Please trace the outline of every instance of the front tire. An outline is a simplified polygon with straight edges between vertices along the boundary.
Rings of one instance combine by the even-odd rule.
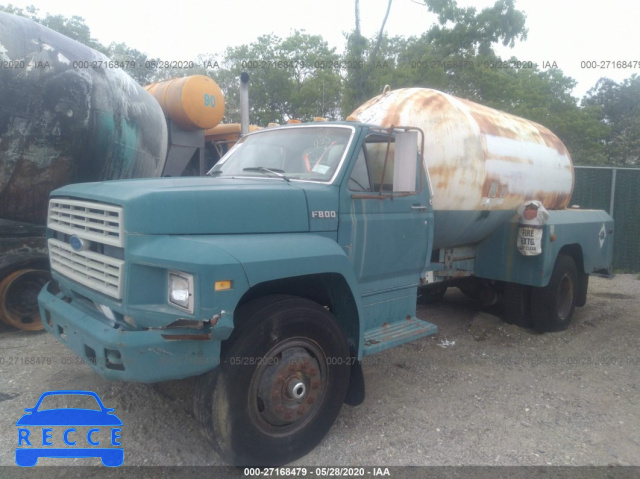
[[[531,294],[532,314],[532,327],[539,332],[553,332],[563,330],[567,328],[573,315],[578,299],[578,272],[573,258],[567,255],[559,254],[556,260],[552,274],[548,285],[541,288],[534,287]]]
[[[205,431],[218,451],[232,464],[246,466],[277,466],[299,458],[315,447],[329,430],[338,414],[345,399],[349,380],[349,352],[345,336],[333,317],[327,310],[315,303],[301,298],[289,296],[272,296],[259,299],[238,310],[234,333],[224,345],[219,369],[201,377],[196,388],[195,403],[196,415],[204,424]]]

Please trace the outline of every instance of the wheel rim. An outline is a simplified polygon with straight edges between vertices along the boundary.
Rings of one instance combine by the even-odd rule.
[[[291,338],[275,345],[260,361],[252,378],[250,386],[250,414],[255,424],[263,433],[273,436],[284,436],[292,434],[305,427],[317,414],[324,399],[328,384],[327,377],[326,356],[320,347],[308,338]]]
[[[50,278],[50,274],[43,270],[24,269],[15,272],[6,277],[0,284],[0,318],[6,323],[21,330],[34,331],[43,330],[43,325],[40,316],[37,301],[37,296],[42,288]]]
[[[559,318],[563,320],[569,316],[572,308],[574,295],[574,285],[569,275],[564,275],[561,280],[559,285],[556,306],[556,308]]]

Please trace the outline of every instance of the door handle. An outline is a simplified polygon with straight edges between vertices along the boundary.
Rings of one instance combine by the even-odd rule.
[[[428,206],[422,205],[413,205],[412,204],[411,209],[415,210],[426,211],[427,207]]]

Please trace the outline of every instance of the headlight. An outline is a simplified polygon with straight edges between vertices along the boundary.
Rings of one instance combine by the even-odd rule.
[[[193,314],[193,300],[194,286],[193,276],[189,274],[175,271],[170,271],[168,281],[168,299],[169,303],[184,309]]]

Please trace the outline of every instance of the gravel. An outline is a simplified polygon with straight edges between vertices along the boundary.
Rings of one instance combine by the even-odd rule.
[[[619,275],[611,280],[592,277],[586,307],[578,308],[568,331],[541,334],[503,323],[490,307],[482,310],[452,287],[440,303],[419,307],[418,316],[438,325],[440,333],[364,359],[363,364],[367,391],[365,402],[357,407],[344,406],[334,426],[316,449],[290,466],[548,466],[640,466],[640,281],[637,275]],[[85,389],[97,392],[107,407],[113,407],[123,423],[122,436],[126,466],[208,466],[225,464],[203,438],[191,413],[192,379],[151,385],[104,381],[48,333],[29,333],[5,329],[0,334],[0,466],[15,466],[16,422],[25,407],[32,407],[44,390]],[[97,459],[41,459],[43,465],[98,465]]]

